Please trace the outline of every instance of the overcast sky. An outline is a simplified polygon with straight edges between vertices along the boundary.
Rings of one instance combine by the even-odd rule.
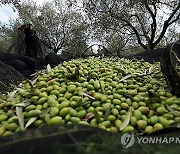
[[[17,17],[17,15],[14,11],[13,13],[13,8],[12,10],[11,5],[4,5],[0,7],[0,23],[1,21],[4,25],[4,23],[7,24],[8,24],[10,19],[16,19]]]
[[[17,13],[13,12],[12,6],[8,4],[4,5],[3,4],[0,8],[0,22],[4,24],[8,24],[10,19],[16,19],[17,17]],[[33,0],[36,1],[38,5],[40,5],[44,2],[47,1],[51,1],[49,0]]]

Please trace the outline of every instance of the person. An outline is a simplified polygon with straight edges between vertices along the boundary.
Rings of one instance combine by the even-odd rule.
[[[24,31],[25,39],[26,51],[25,56],[32,57],[37,57],[38,53],[39,46],[38,43],[39,41],[37,40],[39,40],[36,32],[32,27],[33,25],[31,20],[27,20],[24,25],[23,25],[20,27],[18,27],[18,30]]]

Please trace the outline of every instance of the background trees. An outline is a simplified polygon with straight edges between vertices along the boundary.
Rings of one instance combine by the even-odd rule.
[[[137,43],[146,50],[154,49],[162,40],[165,41],[165,37],[169,28],[175,27],[177,28],[179,27],[175,26],[180,18],[180,0],[139,0],[141,1],[133,0],[129,1],[119,0],[109,0],[105,1],[101,0],[84,0],[83,2],[85,11],[87,13],[92,25],[99,29],[103,30],[106,35],[111,31],[115,32],[117,31],[122,34],[123,40],[127,40],[126,42],[130,41],[130,43],[136,45]],[[166,41],[173,41],[171,36],[168,40],[166,36]],[[173,39],[176,40],[176,36],[173,36]],[[128,39],[131,37],[136,37],[132,39]]]
[[[54,0],[50,2],[47,2],[41,6],[37,6],[36,3],[29,2],[24,4],[17,5],[16,7],[19,13],[19,18],[25,20],[30,18],[33,22],[34,26],[37,31],[42,42],[51,49],[55,52],[57,52],[61,50],[72,50],[69,52],[73,52],[74,49],[79,49],[79,47],[80,43],[82,48],[86,47],[86,38],[85,33],[86,27],[86,23],[80,13],[79,13],[75,10],[69,9],[67,5],[58,0]],[[73,43],[68,43],[71,42]]]
[[[16,33],[16,27],[21,24],[23,24],[25,20],[30,19],[32,20],[35,28],[41,41],[49,48],[55,52],[62,52],[67,55],[71,53],[78,55],[87,48],[87,44],[93,44],[89,42],[97,42],[104,46],[115,55],[119,55],[124,54],[124,50],[134,48],[140,51],[145,50],[147,51],[158,47],[162,47],[180,38],[180,31],[179,27],[180,21],[180,0],[125,0],[83,0],[79,1],[73,0],[52,0],[51,2],[47,2],[40,6],[37,6],[33,0],[19,1],[20,0],[7,1],[13,4],[14,8],[18,13],[19,17],[16,21],[12,21],[10,26],[8,27],[1,25],[3,32],[3,36],[1,33],[1,41],[5,38],[14,38]]]
[[[86,29],[87,25],[84,19],[80,13],[75,10],[68,8],[68,6],[64,3],[58,0],[52,0],[54,1],[44,3],[42,6],[37,6],[35,2],[30,0],[29,1],[23,2],[17,2],[13,3],[15,10],[17,10],[19,16],[16,22],[17,23],[13,25],[8,29],[13,29],[13,28],[21,25],[24,24],[25,20],[32,20],[33,24],[33,26],[38,34],[38,35],[40,39],[43,43],[45,45],[50,49],[57,53],[58,52],[63,52],[67,51],[74,54],[78,54],[79,53],[86,48],[87,44]],[[14,33],[16,33],[15,30]]]

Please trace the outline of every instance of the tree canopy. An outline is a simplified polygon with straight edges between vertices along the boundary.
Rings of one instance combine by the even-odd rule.
[[[46,46],[55,52],[66,51],[66,54],[72,53],[78,55],[87,48],[87,44],[92,41],[99,42],[115,55],[120,55],[122,50],[140,46],[143,49],[147,51],[167,44],[177,40],[180,36],[180,31],[178,27],[180,23],[180,0],[125,0],[83,0],[79,1],[75,0],[53,0],[49,2],[45,2],[43,5],[39,6],[32,0],[27,0],[23,1],[17,0],[11,1],[2,1],[0,4],[13,4],[15,12],[18,12],[18,19],[14,21],[11,21],[11,26],[7,27],[1,24],[2,33],[0,38],[4,40],[6,33],[6,38],[14,38],[16,33],[15,32],[17,26],[23,24],[25,20],[29,19],[32,20],[34,28],[37,32],[40,39]]]
[[[131,45],[132,41],[136,42],[146,50],[154,49],[163,39],[166,35],[167,31],[172,27],[177,27],[178,22],[180,18],[180,0],[139,0],[141,1],[133,0],[126,0],[128,1],[120,0],[106,0],[108,1],[100,0],[83,0],[84,8],[85,12],[87,13],[92,25],[99,29],[103,30],[106,35],[110,31],[116,32],[117,31],[122,34],[124,39],[129,39]],[[131,36],[134,39],[130,39]],[[173,38],[176,39],[178,38]]]
[[[87,25],[84,19],[80,13],[73,9],[68,8],[67,4],[62,1],[56,0],[52,0],[54,1],[44,3],[42,6],[38,6],[34,1],[30,0],[29,0],[22,3],[22,2],[15,1],[13,4],[14,5],[14,9],[18,12],[18,20],[17,18],[16,24],[12,25],[12,28],[18,25],[17,24],[18,22],[19,26],[23,24],[24,24],[25,21],[30,19],[33,23],[33,26],[36,31],[37,32],[40,39],[43,43],[45,45],[56,53],[60,51],[76,52],[77,53],[82,51],[79,50],[84,50],[84,48],[86,48],[87,39],[86,34],[86,29]]]

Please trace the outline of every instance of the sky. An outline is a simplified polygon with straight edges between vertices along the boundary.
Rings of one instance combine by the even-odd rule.
[[[11,7],[11,5],[2,5],[0,8],[0,22],[4,24],[8,24],[10,19],[16,19],[17,18],[17,14],[15,13]]]
[[[0,6],[0,22],[4,24],[9,24],[9,20],[11,19],[15,20],[18,16],[17,13],[14,12],[12,8],[12,5],[8,4]],[[37,5],[41,5],[42,3],[46,1],[51,1],[49,0],[33,0],[36,1]]]

